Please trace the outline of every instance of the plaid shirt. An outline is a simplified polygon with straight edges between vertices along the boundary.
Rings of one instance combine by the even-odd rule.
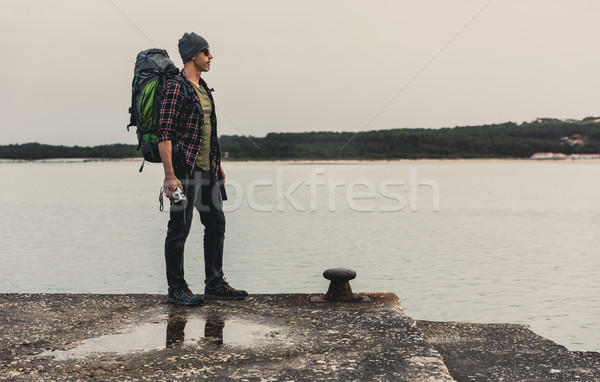
[[[193,97],[194,103],[185,98],[181,83],[177,81],[169,81],[166,87],[165,93],[160,105],[159,116],[159,124],[157,132],[157,142],[170,141],[174,142],[185,159],[186,168],[191,175],[202,143],[202,131],[205,116],[203,115],[199,99],[182,69],[180,76],[186,81],[189,88],[188,94]],[[213,97],[204,80],[199,78],[200,85],[206,89],[212,104],[212,112],[210,116],[211,128],[211,137],[209,158],[210,164],[211,179],[215,180],[222,179],[220,168],[221,155],[217,135],[217,122]]]

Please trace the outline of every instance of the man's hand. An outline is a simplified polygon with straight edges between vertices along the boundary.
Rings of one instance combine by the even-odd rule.
[[[223,183],[225,183],[225,180],[226,176],[224,171],[222,165],[220,165],[220,170],[222,177]]]
[[[174,176],[168,176],[170,177],[165,177],[163,184],[166,196],[171,199],[173,193],[177,187],[180,187],[183,191],[183,188],[179,180]]]
[[[158,142],[158,147],[160,155],[162,160],[165,176],[163,184],[166,196],[170,199],[174,190],[179,186],[183,191],[183,188],[180,182],[174,173],[172,162],[172,148],[171,141],[164,141],[159,143]]]

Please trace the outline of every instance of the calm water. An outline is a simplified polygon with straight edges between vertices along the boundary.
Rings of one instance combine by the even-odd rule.
[[[598,237],[600,229],[600,162],[582,161],[541,162],[525,161],[401,161],[397,162],[321,163],[226,163],[228,188],[225,272],[229,282],[252,293],[325,292],[328,283],[320,275],[325,268],[340,266],[356,269],[358,276],[352,283],[354,291],[392,291],[399,295],[406,313],[417,319],[483,322],[518,322],[531,324],[534,331],[574,350],[600,350],[600,263]],[[0,163],[2,214],[0,260],[0,292],[166,293],[162,248],[168,215],[158,211],[158,192],[162,182],[162,165],[147,164],[143,173],[138,173],[139,161],[58,163]],[[193,290],[202,292],[202,227],[197,218],[186,247],[186,277]]]

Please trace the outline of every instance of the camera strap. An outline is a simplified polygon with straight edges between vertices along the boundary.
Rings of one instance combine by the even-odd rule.
[[[161,187],[160,191],[159,192],[159,211],[162,212],[163,212],[164,208],[163,197],[163,195],[165,191],[164,187]]]

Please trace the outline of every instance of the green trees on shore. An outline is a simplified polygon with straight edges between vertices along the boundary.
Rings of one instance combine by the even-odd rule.
[[[400,129],[360,132],[361,133],[341,132],[271,133],[264,137],[220,136],[221,148],[229,160],[279,160],[306,159],[313,160],[336,159],[410,159],[433,158],[527,158],[536,152],[589,153],[600,153],[600,124],[593,119],[587,118],[581,122],[546,120],[518,125],[513,123],[436,129]],[[140,157],[135,145],[117,144],[88,147],[55,146],[36,143],[0,145],[0,159],[94,158],[104,159]],[[569,145],[561,141],[561,137],[570,137],[577,134],[586,138],[583,145]]]
[[[571,123],[553,122],[551,123],[535,123],[518,125],[511,123],[497,125],[475,126],[435,129],[402,129],[371,131],[356,133],[315,132],[307,133],[271,133],[263,138],[251,138],[240,136],[224,136],[220,138],[222,151],[228,152],[229,159],[249,160],[324,159],[409,159],[436,158],[527,158],[536,152],[589,153],[600,153],[600,123]],[[561,137],[569,137],[575,134],[585,135],[587,139],[584,145],[572,146],[561,143]]]
[[[129,158],[141,156],[136,149],[136,145],[120,144],[103,145],[90,147],[74,146],[51,145],[36,143],[27,143],[23,144],[13,144],[0,146],[0,159],[8,159],[29,160],[59,158],[87,158],[110,159],[116,159]]]

